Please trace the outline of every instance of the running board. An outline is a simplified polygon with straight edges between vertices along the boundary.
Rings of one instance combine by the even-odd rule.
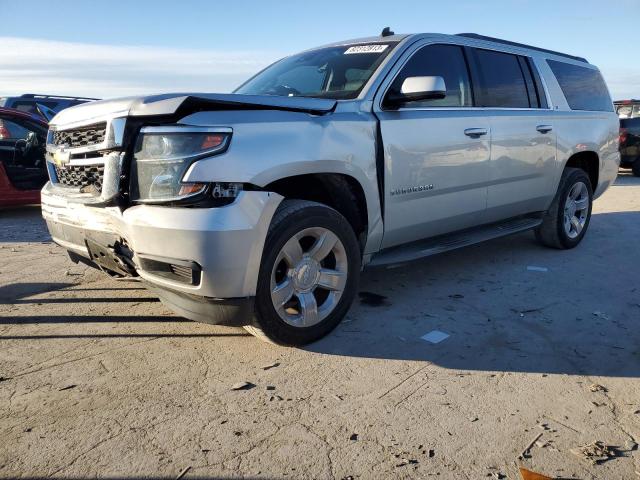
[[[373,256],[371,262],[366,265],[371,267],[403,263],[486,241],[508,235],[528,230],[536,227],[542,223],[542,218],[520,217],[519,218],[483,226],[469,230],[462,231],[387,249]]]

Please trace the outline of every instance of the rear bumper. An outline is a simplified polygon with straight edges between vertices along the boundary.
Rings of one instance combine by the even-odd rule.
[[[640,159],[640,156],[636,155],[622,155],[621,158],[620,166],[624,168],[631,168],[631,167],[634,163]]]
[[[215,299],[241,299],[254,297],[265,238],[273,215],[282,198],[279,194],[254,191],[241,192],[235,202],[225,207],[207,209],[193,208],[175,208],[146,205],[133,206],[123,211],[117,207],[97,208],[84,205],[65,197],[59,188],[47,183],[42,192],[42,212],[54,241],[71,252],[90,259],[96,244],[109,249],[123,248],[130,252],[132,267],[138,275],[156,289],[169,292],[163,299],[169,304],[175,304],[175,310],[188,318],[204,321],[193,306],[193,301],[216,305]],[[171,270],[181,273],[194,271],[193,281],[177,281]]]

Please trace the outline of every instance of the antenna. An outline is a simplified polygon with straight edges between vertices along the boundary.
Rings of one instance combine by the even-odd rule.
[[[387,26],[386,28],[385,26],[380,35],[381,37],[385,37],[394,35],[394,32],[389,29],[391,28]]]

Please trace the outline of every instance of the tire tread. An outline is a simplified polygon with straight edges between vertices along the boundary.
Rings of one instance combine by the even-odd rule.
[[[356,237],[351,227],[344,217],[338,212],[330,207],[320,203],[306,200],[286,199],[282,201],[275,213],[267,233],[267,239],[265,242],[265,250],[275,234],[276,235],[281,227],[285,228],[285,223],[289,220],[292,215],[295,215],[306,209],[322,209],[348,228],[353,236],[352,240],[358,255],[360,252]],[[285,335],[277,331],[279,329],[267,318],[261,318],[258,303],[259,292],[256,293],[256,310],[250,324],[242,327],[247,331],[259,339],[268,343],[279,345],[300,345],[308,343],[317,339],[308,340],[302,337],[294,339],[282,340]],[[359,269],[352,274],[356,276],[354,283],[357,287],[357,277],[359,274]],[[260,274],[261,277],[266,274],[270,275],[270,273],[263,272],[261,265]],[[344,296],[348,298],[348,293],[345,288]],[[333,329],[339,322],[336,322],[329,330]],[[360,257],[356,262],[359,267],[360,263]],[[265,254],[263,251],[263,260]],[[352,295],[356,295],[354,291]]]
[[[542,219],[542,224],[535,229],[534,232],[537,240],[545,246],[557,249],[565,249],[572,248],[577,245],[584,235],[584,232],[576,244],[570,244],[563,237],[559,221],[559,216],[563,214],[560,202],[564,197],[564,193],[569,185],[575,183],[578,179],[586,184],[591,188],[589,177],[582,169],[577,168],[567,167],[563,171],[556,194],[549,208],[545,213]],[[588,226],[588,222],[584,230],[585,233]]]

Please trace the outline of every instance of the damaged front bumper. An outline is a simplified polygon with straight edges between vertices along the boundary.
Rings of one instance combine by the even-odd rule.
[[[198,321],[239,325],[247,323],[250,319],[264,243],[270,222],[282,196],[271,192],[243,191],[231,205],[215,208],[186,208],[145,205],[135,205],[123,210],[119,207],[93,207],[75,201],[67,196],[65,188],[47,183],[42,192],[42,212],[54,241],[69,251],[73,258],[95,264],[109,273],[121,275],[138,275],[157,291],[162,301],[177,313],[187,318]]]

